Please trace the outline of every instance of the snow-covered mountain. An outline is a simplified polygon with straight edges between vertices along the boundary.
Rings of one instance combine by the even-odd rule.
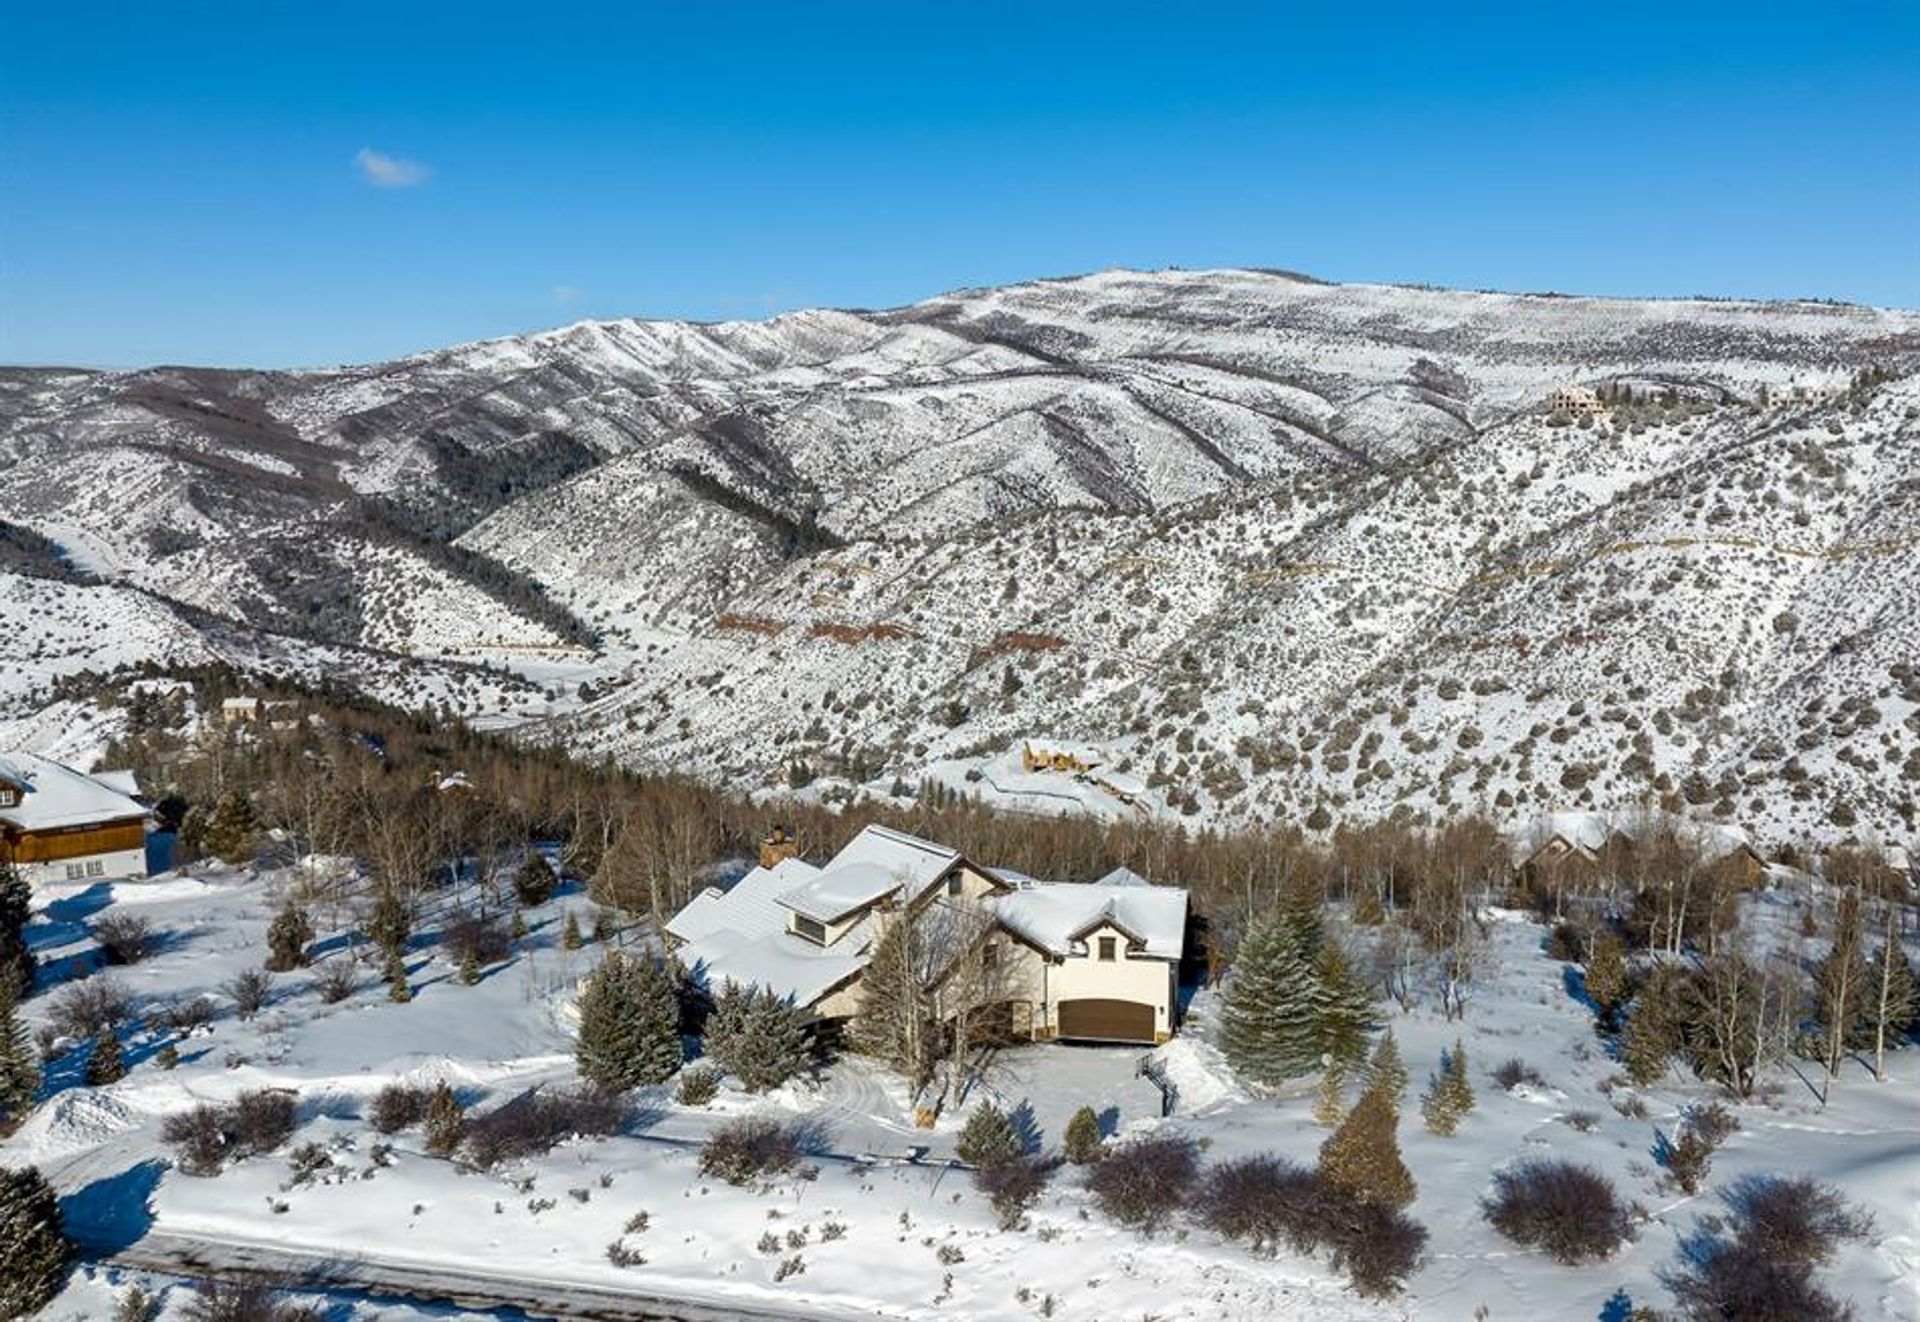
[[[1279,272],[1121,272],[963,292],[884,312],[809,311],[752,323],[595,322],[368,366],[309,372],[13,370],[0,375],[0,519],[44,534],[103,583],[0,578],[0,611],[31,616],[55,593],[79,621],[110,592],[130,603],[115,648],[164,657],[222,618],[285,640],[428,662],[496,661],[597,682],[539,728],[584,750],[756,784],[946,780],[1035,809],[1055,802],[1033,777],[1008,775],[1009,751],[1038,736],[1097,743],[1119,775],[1149,782],[1144,803],[1207,820],[1599,805],[1670,794],[1771,836],[1911,836],[1920,773],[1920,314],[1820,303],[1597,299],[1328,284]],[[1546,405],[1566,385],[1597,389],[1615,408],[1579,418]]]

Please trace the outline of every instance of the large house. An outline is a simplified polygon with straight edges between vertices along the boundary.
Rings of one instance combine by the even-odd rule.
[[[1017,1038],[1158,1043],[1170,1037],[1178,1022],[1178,968],[1184,947],[1188,897],[1183,890],[1154,886],[1122,869],[1094,883],[1045,883],[979,866],[952,849],[883,826],[868,826],[823,867],[789,855],[752,869],[729,889],[707,888],[666,924],[682,963],[711,991],[727,985],[764,987],[829,1024],[859,1012],[863,997],[862,974],[886,926],[938,906],[978,921],[977,956],[993,969],[994,1017]]]
[[[1634,808],[1612,813],[1576,811],[1541,814],[1509,837],[1516,871],[1539,876],[1599,866],[1609,849],[1637,847],[1668,835],[1697,854],[1703,863],[1730,868],[1744,885],[1759,885],[1767,879],[1769,864],[1739,827],[1688,819],[1651,808]]]
[[[147,876],[145,845],[149,810],[133,797],[138,791],[131,771],[86,774],[34,753],[0,754],[0,857],[10,861],[31,883]]]

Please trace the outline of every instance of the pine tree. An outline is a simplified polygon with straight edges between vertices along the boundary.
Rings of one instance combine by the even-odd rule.
[[[381,951],[391,957],[403,955],[411,935],[412,919],[407,905],[397,889],[391,885],[383,885],[380,889],[366,926],[367,935]]]
[[[1352,921],[1356,926],[1367,927],[1377,927],[1383,924],[1386,918],[1385,909],[1378,891],[1371,886],[1364,886],[1353,903],[1351,914]]]
[[[477,946],[471,942],[467,942],[461,952],[458,969],[458,976],[462,986],[475,986],[480,979],[480,967]]]
[[[1422,1116],[1427,1129],[1438,1135],[1449,1136],[1455,1133],[1460,1119],[1473,1108],[1474,1102],[1466,1065],[1466,1055],[1463,1043],[1457,1040],[1452,1052],[1444,1053],[1439,1071],[1431,1077],[1428,1088],[1422,1099]]]
[[[556,880],[552,867],[543,857],[535,853],[529,853],[513,877],[513,886],[517,897],[523,906],[536,906],[546,903],[551,897],[555,888]]]
[[[1388,1028],[1380,1037],[1363,1074],[1362,1085],[1366,1091],[1382,1091],[1392,1105],[1397,1107],[1403,1099],[1408,1083],[1409,1075],[1402,1061],[1392,1029]]]
[[[575,914],[570,908],[566,914],[565,922],[563,928],[562,945],[565,950],[574,951],[582,948],[583,940],[580,928]]]
[[[1584,978],[1587,993],[1596,1006],[1598,1021],[1603,1030],[1611,1030],[1628,995],[1627,971],[1620,941],[1610,934],[1603,934],[1596,939],[1586,966]]]
[[[305,946],[314,939],[315,934],[313,926],[304,910],[289,900],[274,919],[268,931],[269,956],[264,966],[271,971],[282,972],[305,966],[308,962]]]
[[[746,997],[741,1025],[722,1064],[736,1076],[746,1091],[760,1093],[779,1087],[804,1069],[811,1053],[805,1017],[785,999],[766,989],[755,989]]]
[[[1325,1182],[1363,1201],[1397,1209],[1405,1206],[1415,1198],[1415,1185],[1402,1160],[1397,1140],[1397,1113],[1387,1093],[1377,1087],[1367,1090],[1336,1132],[1325,1141],[1320,1151],[1319,1170]]]
[[[39,1064],[26,1029],[18,1016],[11,987],[0,980],[0,1137],[10,1133],[32,1109],[41,1079]]]
[[[1885,1081],[1884,1056],[1889,1040],[1897,1047],[1912,1031],[1920,1005],[1912,970],[1899,936],[1894,910],[1889,906],[1886,928],[1881,945],[1868,969],[1867,982],[1868,1016],[1874,1039],[1876,1080]]]
[[[165,1070],[171,1070],[177,1068],[180,1062],[180,1056],[177,1046],[173,1041],[169,1040],[160,1047],[155,1056],[155,1060],[159,1067]]]
[[[521,911],[516,908],[511,919],[509,929],[509,938],[515,941],[523,939],[528,935],[528,929]]]
[[[388,986],[389,1001],[402,1004],[410,1002],[412,998],[405,961],[397,951],[389,954],[386,961],[385,976]]]
[[[21,997],[31,986],[35,962],[25,939],[25,930],[31,915],[31,886],[8,857],[0,856],[0,990]]]
[[[612,1093],[667,1080],[682,1064],[677,996],[671,975],[649,961],[632,961],[617,951],[608,954],[584,983],[579,1002],[580,1026],[575,1060],[581,1076],[595,1086]]]
[[[983,1102],[970,1114],[956,1143],[956,1155],[973,1167],[994,1168],[1005,1164],[1022,1155],[1023,1147],[1008,1116],[991,1102]]]
[[[1621,1038],[1621,1058],[1632,1081],[1642,1087],[1652,1083],[1666,1074],[1670,1058],[1681,1044],[1681,1026],[1679,1008],[1679,975],[1670,965],[1660,965],[1650,974],[1635,998]]]
[[[251,861],[262,829],[262,822],[249,797],[237,788],[230,788],[221,794],[207,820],[200,836],[206,852],[235,866]]]
[[[1320,1049],[1323,1055],[1341,1063],[1356,1063],[1366,1055],[1366,1036],[1374,1021],[1372,1004],[1365,988],[1354,975],[1344,951],[1334,941],[1323,941],[1314,962],[1314,984],[1312,1000],[1317,1022]]]
[[[437,1082],[429,1094],[423,1118],[424,1148],[430,1156],[449,1157],[458,1147],[464,1134],[465,1122],[463,1110],[456,1094],[445,1081]]]
[[[56,1194],[37,1169],[30,1167],[15,1169],[0,1167],[0,1318],[21,1319],[36,1316],[60,1292],[73,1250],[65,1235]]]
[[[1319,1094],[1313,1114],[1316,1123],[1330,1129],[1338,1126],[1347,1114],[1344,1098],[1349,1066],[1341,1060],[1335,1057],[1323,1072]]]
[[[117,1037],[110,1026],[102,1026],[94,1037],[84,1071],[85,1083],[90,1087],[107,1085],[120,1081],[125,1075],[125,1065]]]
[[[1104,1154],[1103,1138],[1098,1118],[1090,1106],[1082,1106],[1071,1117],[1063,1133],[1063,1154],[1069,1162],[1078,1165],[1088,1165],[1100,1160]]]
[[[1450,1107],[1457,1116],[1463,1116],[1472,1111],[1476,1104],[1469,1076],[1468,1057],[1462,1040],[1456,1039],[1455,1048],[1447,1054],[1444,1081],[1444,1092]]]
[[[1313,1071],[1321,1062],[1320,1032],[1314,1004],[1316,983],[1311,965],[1301,956],[1299,927],[1283,916],[1268,914],[1255,918],[1243,940],[1225,989],[1221,1018],[1221,1047],[1235,1069],[1258,1083],[1272,1084]]]

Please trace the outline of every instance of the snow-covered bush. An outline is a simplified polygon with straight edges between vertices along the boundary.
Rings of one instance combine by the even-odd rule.
[[[152,953],[156,940],[151,922],[146,917],[124,912],[113,912],[102,915],[91,923],[90,931],[111,963],[119,964],[136,964]]]
[[[200,1282],[182,1315],[186,1322],[323,1322],[325,1314],[315,1308],[288,1302],[267,1286],[255,1282],[239,1283],[209,1280]]]
[[[1274,1156],[1253,1156],[1220,1163],[1206,1171],[1193,1202],[1193,1213],[1200,1223],[1226,1239],[1245,1241],[1255,1252],[1270,1252],[1283,1243],[1298,1252],[1310,1251],[1321,1242],[1328,1191],[1315,1172]]]
[[[718,1092],[720,1072],[708,1066],[696,1064],[683,1069],[676,1084],[675,1098],[683,1106],[705,1106],[712,1102]]]
[[[1200,1161],[1196,1144],[1183,1133],[1157,1133],[1134,1139],[1110,1151],[1106,1159],[1091,1168],[1085,1184],[1102,1213],[1118,1223],[1151,1235],[1185,1206],[1200,1176]]]
[[[1484,1204],[1485,1217],[1500,1233],[1520,1244],[1542,1249],[1559,1262],[1570,1265],[1607,1258],[1632,1237],[1631,1221],[1611,1182],[1592,1168],[1567,1160],[1539,1158],[1526,1160],[1494,1174],[1494,1190]]]
[[[425,1117],[430,1091],[422,1086],[395,1082],[384,1086],[375,1096],[367,1112],[368,1123],[380,1134],[393,1134],[418,1123]]]
[[[1045,1188],[1050,1172],[1047,1164],[1023,1152],[974,1169],[972,1177],[975,1188],[988,1196],[1001,1228],[1010,1230],[1020,1225],[1028,1209]]]
[[[1355,1291],[1367,1298],[1385,1298],[1399,1292],[1407,1276],[1411,1274],[1428,1237],[1425,1228],[1401,1212],[1372,1203],[1347,1202],[1330,1218],[1328,1240],[1335,1267],[1346,1272]]]
[[[466,1121],[463,1147],[475,1164],[484,1168],[550,1150],[566,1138],[577,1136],[604,1136],[619,1132],[631,1117],[631,1106],[619,1096],[583,1087],[579,1090],[523,1093],[483,1116]]]
[[[203,1103],[187,1111],[170,1115],[162,1122],[162,1140],[175,1149],[176,1162],[184,1173],[197,1176],[216,1176],[228,1158],[268,1153],[278,1148],[292,1133],[295,1120],[295,1098],[285,1091],[261,1089],[241,1093],[232,1103],[219,1107]]]
[[[55,996],[49,1008],[50,1025],[61,1035],[76,1038],[94,1038],[104,1031],[116,1031],[129,1016],[132,1002],[131,993],[123,982],[113,975],[97,975],[67,986]]]
[[[236,1012],[242,1020],[251,1020],[265,1005],[271,992],[272,975],[264,970],[248,969],[237,974],[225,983],[222,988],[234,1002]]]

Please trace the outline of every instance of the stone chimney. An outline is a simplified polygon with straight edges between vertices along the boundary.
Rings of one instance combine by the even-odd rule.
[[[758,849],[758,862],[761,867],[770,869],[783,860],[798,855],[798,843],[788,828],[780,824],[775,824],[767,835],[760,843]]]

